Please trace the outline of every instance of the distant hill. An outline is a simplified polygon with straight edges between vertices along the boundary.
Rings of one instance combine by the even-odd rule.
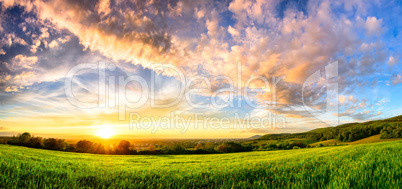
[[[344,124],[334,127],[319,128],[306,132],[302,133],[286,134],[270,134],[264,135],[258,139],[262,140],[277,140],[295,138],[305,138],[317,141],[323,141],[333,139],[344,142],[350,142],[358,140],[375,135],[379,135],[381,139],[398,138],[402,138],[402,115],[382,120],[378,120],[365,122],[361,123],[350,123]]]
[[[252,136],[246,139],[253,140],[258,139],[263,136],[261,135],[256,135]]]

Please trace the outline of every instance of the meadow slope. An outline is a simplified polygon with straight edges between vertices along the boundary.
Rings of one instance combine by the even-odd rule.
[[[279,187],[290,188],[369,188],[397,188],[402,186],[402,141],[367,144],[276,151],[223,154],[199,155],[129,156],[84,154],[45,150],[6,145],[0,145],[0,188],[48,188],[52,187],[81,188],[103,188],[107,187],[120,188],[195,188],[206,187],[213,188],[217,187],[230,188],[275,188]]]

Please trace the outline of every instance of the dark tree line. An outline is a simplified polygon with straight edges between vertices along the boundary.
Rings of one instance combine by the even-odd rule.
[[[308,145],[302,142],[288,141],[277,141],[279,142],[275,142],[267,144],[263,144],[260,146],[255,146],[255,150],[284,150],[295,149],[306,148],[307,146]]]
[[[8,139],[7,143],[13,145],[25,146],[35,148],[40,148],[52,150],[67,150],[68,148],[67,142],[66,144],[64,140],[64,139],[49,138],[45,139],[41,137],[39,137],[31,136],[31,134],[27,132],[24,133],[16,135],[18,136],[13,136],[9,141]]]
[[[39,148],[53,150],[67,151],[83,153],[106,154],[131,155],[164,154],[196,154],[219,153],[225,153],[249,151],[253,149],[248,146],[243,146],[242,144],[233,142],[225,142],[218,144],[208,142],[203,144],[199,142],[192,150],[180,143],[169,144],[156,147],[151,144],[145,149],[136,149],[131,145],[129,141],[122,140],[116,145],[105,146],[101,143],[98,143],[87,140],[81,140],[74,144],[67,144],[64,139],[35,137],[26,132],[25,133],[14,136],[10,139],[4,141],[4,143],[35,148]]]

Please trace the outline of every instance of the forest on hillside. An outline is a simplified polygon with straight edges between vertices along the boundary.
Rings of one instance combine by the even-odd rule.
[[[305,138],[311,140],[318,141],[322,141],[332,139],[337,139],[344,142],[350,142],[362,139],[371,136],[379,134],[382,139],[395,138],[402,138],[402,116],[398,116],[388,119],[375,121],[371,121],[362,123],[350,123],[341,125],[334,127],[321,128],[310,131],[309,132],[292,134],[270,134],[262,136],[259,140],[277,140],[295,138]]]

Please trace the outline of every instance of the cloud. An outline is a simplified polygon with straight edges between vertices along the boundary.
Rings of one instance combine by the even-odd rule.
[[[168,58],[174,60],[172,56],[175,54],[171,39],[171,34],[167,33],[168,28],[164,28],[167,22],[163,12],[167,11],[167,7],[159,7],[160,4],[154,3],[137,2],[134,10],[127,9],[123,10],[119,9],[108,9],[109,5],[108,1],[102,1],[97,4],[87,3],[82,6],[76,6],[77,2],[63,1],[52,1],[45,3],[39,1],[34,4],[41,19],[49,20],[61,29],[67,29],[75,35],[79,37],[81,45],[94,51],[98,50],[104,55],[115,60],[138,61],[167,62]],[[126,6],[127,2],[117,2],[118,6]],[[61,10],[65,14],[58,14]],[[146,63],[142,63],[147,68]],[[119,23],[125,23],[123,26]]]
[[[100,0],[98,4],[96,6],[97,10],[99,14],[105,14],[105,15],[109,14],[111,10],[110,9],[110,1],[108,0]]]
[[[387,62],[388,65],[391,66],[395,65],[399,60],[396,58],[392,56],[390,56]]]
[[[342,104],[344,104],[346,101],[346,97],[342,95],[338,97],[338,101]]]
[[[393,83],[391,84],[395,84],[394,85],[402,83],[402,75],[401,74],[397,74],[397,75],[393,77],[391,82]]]
[[[366,107],[367,105],[366,101],[368,100],[364,99],[359,103],[359,108],[363,108],[362,109]]]
[[[383,30],[381,26],[382,24],[382,19],[378,19],[375,17],[367,17],[367,19],[365,23],[365,28],[368,35],[379,35],[381,34]]]
[[[349,117],[353,119],[355,121],[365,121],[374,119],[377,116],[381,115],[382,113],[381,111],[375,112],[370,111],[367,110],[362,112],[357,112],[349,113],[351,112],[346,112],[335,114],[333,115],[340,117]]]
[[[13,33],[9,34],[6,35],[6,36],[8,39],[8,46],[17,45],[17,44],[26,46],[27,45],[28,45],[25,40],[17,36]]]
[[[38,57],[34,56],[29,56],[21,55],[22,54],[15,56],[12,61],[13,61],[13,67],[9,68],[12,70],[18,70],[24,68],[28,69],[32,69],[32,66],[38,61]]]
[[[255,96],[258,102],[279,105],[274,111],[287,117],[297,119],[309,116],[306,111],[298,109],[302,104],[302,97],[310,106],[322,111],[328,96],[326,92],[327,83],[338,82],[340,96],[338,100],[345,110],[357,117],[357,108],[366,108],[368,103],[364,99],[358,103],[361,98],[358,91],[368,85],[377,86],[377,80],[371,78],[374,72],[383,73],[390,66],[395,66],[398,60],[388,52],[387,42],[380,40],[372,41],[372,36],[381,36],[384,32],[387,20],[376,15],[367,17],[369,4],[359,0],[340,3],[329,1],[310,1],[302,5],[282,7],[281,1],[259,1],[237,0],[229,2],[201,1],[113,1],[106,0],[94,1],[65,1],[61,0],[39,1],[15,1],[2,2],[2,10],[8,11],[13,6],[21,5],[28,14],[23,23],[17,23],[20,32],[10,31],[4,26],[4,34],[0,41],[0,45],[8,52],[0,67],[0,90],[10,92],[22,91],[31,85],[47,82],[56,82],[64,77],[68,70],[79,63],[105,61],[116,63],[120,68],[128,73],[132,67],[149,71],[153,63],[163,63],[176,65],[186,73],[186,77],[203,74],[209,77],[224,75],[236,82],[239,75],[238,62],[241,63],[241,81],[233,83],[236,88],[242,88],[247,80],[256,75],[270,80],[270,89]],[[337,78],[326,78],[326,66],[334,60],[338,60],[339,74]],[[319,81],[305,88],[302,95],[302,87],[307,78],[318,71],[320,76]],[[174,93],[169,83],[164,83],[165,88],[160,88],[161,96],[170,99],[170,93]],[[392,83],[396,84],[401,82],[400,75],[393,74]],[[169,71],[151,70],[163,75],[174,75]],[[265,82],[255,82],[252,87],[262,87]],[[12,48],[21,48],[16,55]],[[275,79],[279,82],[274,85],[271,79]],[[3,23],[12,24],[2,18]]]
[[[5,90],[5,92],[17,92],[20,90],[18,88],[20,87],[16,86],[8,86]]]
[[[79,38],[81,45],[93,51],[98,51],[103,55],[116,61],[122,60],[141,65],[145,68],[149,68],[151,63],[156,62],[171,63],[184,68],[196,67],[200,64],[205,64],[207,68],[218,68],[207,70],[213,75],[224,74],[236,79],[236,62],[241,61],[244,65],[243,73],[245,78],[255,75],[260,75],[265,77],[287,75],[286,82],[301,84],[311,74],[318,69],[322,68],[338,54],[355,49],[358,41],[357,36],[354,31],[352,20],[342,17],[336,20],[330,2],[311,3],[307,5],[308,14],[296,9],[290,8],[284,12],[283,18],[276,17],[276,2],[250,1],[232,1],[228,7],[217,4],[221,9],[213,9],[209,11],[205,8],[211,6],[208,2],[198,3],[179,2],[175,3],[162,3],[157,1],[150,3],[137,2],[133,4],[128,2],[117,2],[113,5],[108,1],[101,1],[97,3],[85,3],[81,6],[76,6],[76,2],[54,0],[47,3],[35,1],[31,7],[36,7],[39,17],[44,20],[48,20],[60,29],[67,29]],[[223,27],[220,14],[226,11],[230,11],[237,23],[234,28],[230,25]],[[376,27],[381,20],[369,17],[367,21],[369,28]],[[232,42],[225,40],[227,34],[237,37]],[[191,34],[183,32],[183,26],[191,30]],[[50,47],[55,47],[56,42],[48,41]],[[267,27],[253,25],[254,22],[266,25]],[[43,40],[46,36],[46,32],[42,32]],[[194,16],[202,13],[208,16]],[[39,45],[36,41],[32,49]]]
[[[14,136],[18,134],[17,132],[0,132],[0,136]]]
[[[239,32],[234,28],[230,26],[228,28],[228,32],[234,37],[239,35]]]
[[[391,102],[385,97],[383,98],[376,103],[375,105],[380,106],[385,104],[389,102]]]
[[[48,47],[49,45],[49,48],[54,48],[58,46],[58,42],[54,40],[50,43],[49,43]]]

